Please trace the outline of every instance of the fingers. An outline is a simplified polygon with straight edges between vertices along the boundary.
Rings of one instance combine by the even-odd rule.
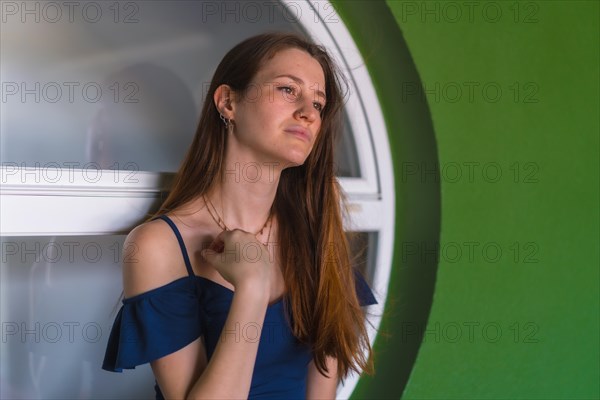
[[[227,231],[223,230],[216,236],[207,248],[200,251],[201,255],[206,259],[210,261],[218,254],[222,253],[225,248],[225,243],[229,243],[231,241],[231,237],[232,231]]]
[[[218,253],[222,253],[224,249],[225,243],[226,241],[229,242],[229,238],[228,231],[223,230],[216,236],[208,247],[208,249],[213,251],[214,252]]]
[[[222,253],[224,249],[225,245],[225,242],[221,239],[218,238],[214,240],[213,241],[209,247],[210,250],[217,253]]]
[[[223,253],[226,247],[230,248],[232,244],[237,243],[258,242],[253,234],[240,229],[232,229],[234,230],[227,231],[223,230],[216,236],[208,247],[208,248],[201,250],[201,254],[205,259],[209,260],[217,254]]]

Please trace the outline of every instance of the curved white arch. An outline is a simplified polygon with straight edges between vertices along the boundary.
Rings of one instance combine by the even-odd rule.
[[[124,233],[155,206],[162,192],[168,190],[171,175],[142,171],[79,169],[66,164],[53,163],[35,168],[25,168],[20,165],[3,163],[0,167],[0,236],[112,235],[119,232]],[[377,261],[372,286],[380,304],[369,307],[369,337],[372,345],[383,313],[391,269],[394,233],[394,206],[395,202],[393,170],[387,132],[378,99],[364,62],[347,29],[331,4],[327,1],[281,0],[313,39],[327,47],[349,79],[350,94],[346,107],[356,145],[361,174],[361,178],[339,178],[351,203],[352,221],[345,221],[345,229],[378,232],[379,236],[376,249]],[[338,398],[348,398],[354,389],[359,377],[351,374],[337,392]]]
[[[383,313],[391,271],[394,236],[395,208],[394,179],[388,135],[378,98],[364,62],[348,30],[330,2],[326,1],[314,1],[280,0],[296,17],[314,41],[324,45],[334,57],[343,71],[349,79],[350,94],[346,107],[350,121],[361,168],[361,178],[340,178],[340,181],[352,204],[352,223],[346,221],[346,230],[377,231],[379,235],[376,252],[377,261],[372,285],[377,297],[379,304],[368,307],[368,320],[372,326],[367,326],[371,344],[373,344],[380,324]],[[351,374],[343,385],[338,386],[337,397],[343,399],[350,397],[359,379],[358,374]]]

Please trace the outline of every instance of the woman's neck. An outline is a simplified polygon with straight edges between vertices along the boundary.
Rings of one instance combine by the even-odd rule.
[[[213,189],[204,195],[216,209],[219,216],[223,219],[228,229],[240,229],[250,232],[256,233],[263,227],[269,216],[275,197],[279,181],[279,174],[274,173],[273,168],[258,170],[257,162],[246,169],[239,165],[226,169],[222,181],[214,185]]]

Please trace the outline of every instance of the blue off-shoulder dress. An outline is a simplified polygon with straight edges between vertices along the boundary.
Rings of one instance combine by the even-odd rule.
[[[234,292],[211,280],[194,274],[184,242],[175,224],[165,215],[158,217],[167,222],[173,230],[179,243],[189,276],[176,280],[163,286],[123,300],[123,304],[115,319],[109,338],[102,368],[109,371],[120,372],[124,369],[131,369],[175,352],[203,335],[208,360],[212,356],[229,312]],[[249,395],[250,399],[305,399],[308,365],[312,358],[311,350],[308,345],[300,343],[293,335],[286,319],[282,299],[268,306],[259,343]],[[377,304],[375,297],[361,274],[355,269],[357,295],[362,306]],[[257,335],[256,328],[229,333],[240,337]],[[164,399],[159,387],[155,382],[156,399]]]

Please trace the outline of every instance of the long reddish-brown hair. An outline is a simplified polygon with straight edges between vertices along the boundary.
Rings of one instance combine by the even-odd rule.
[[[221,177],[228,137],[213,100],[215,91],[221,84],[227,84],[236,92],[241,93],[247,89],[261,67],[280,50],[295,48],[305,51],[318,61],[323,69],[325,81],[326,104],[322,112],[322,124],[313,149],[303,165],[287,168],[282,171],[274,202],[273,212],[279,222],[277,246],[286,288],[285,305],[291,313],[290,324],[295,337],[311,346],[316,367],[322,374],[327,375],[326,356],[337,358],[338,376],[343,380],[351,370],[373,374],[372,352],[365,325],[366,321],[355,291],[355,279],[351,264],[349,243],[341,223],[348,214],[346,197],[335,177],[334,148],[342,129],[342,113],[344,101],[342,86],[346,81],[324,48],[292,33],[270,32],[249,38],[232,48],[218,65],[205,98],[199,123],[194,139],[176,175],[170,193],[154,217],[176,209],[208,192]]]

